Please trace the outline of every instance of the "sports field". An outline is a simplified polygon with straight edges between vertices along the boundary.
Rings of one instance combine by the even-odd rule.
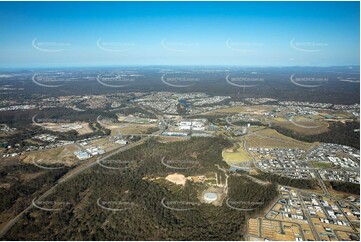
[[[231,149],[227,149],[222,152],[222,156],[225,161],[230,164],[245,162],[252,160],[252,157],[241,147],[235,150]]]

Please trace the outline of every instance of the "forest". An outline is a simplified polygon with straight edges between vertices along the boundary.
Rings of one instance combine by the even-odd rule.
[[[330,183],[333,189],[339,191],[353,194],[360,195],[360,184],[358,184],[347,182],[343,182],[331,181]]]
[[[295,179],[270,173],[267,173],[263,172],[261,173],[253,176],[261,180],[267,181],[278,184],[303,189],[313,189],[317,187],[315,186],[318,186],[317,180],[315,180]]]
[[[0,178],[0,184],[7,184],[8,187],[1,187],[0,192],[0,210],[1,214],[0,219],[0,223],[4,222],[9,215],[15,216],[16,215],[30,205],[32,198],[37,197],[56,183],[56,181],[68,171],[71,167],[62,167],[62,169],[50,170],[42,169],[30,164],[14,163],[14,164],[1,167]]]
[[[215,164],[227,169],[227,164],[222,161],[221,150],[232,145],[224,138],[193,138],[188,141],[169,143],[159,143],[154,139],[110,158],[109,160],[133,161],[134,165],[128,167],[129,169],[113,170],[98,166],[92,167],[71,180],[58,185],[55,192],[48,196],[45,200],[63,202],[67,204],[61,210],[53,211],[45,211],[34,208],[24,215],[18,223],[6,234],[5,239],[12,240],[166,240],[240,240],[244,237],[241,232],[246,220],[253,212],[238,211],[225,205],[217,206],[201,203],[197,198],[201,191],[206,185],[197,183],[187,182],[185,186],[181,187],[163,182],[157,182],[147,178],[162,177],[175,171],[165,166],[160,162],[163,157],[180,160],[187,159],[199,162],[190,169],[181,171],[185,175],[193,175],[217,171]],[[246,201],[258,211],[268,204],[277,194],[276,185],[261,185],[241,176],[230,176],[229,181],[229,190],[228,195],[231,201]],[[192,204],[189,210],[177,211],[166,208],[161,203],[162,199],[180,203]],[[120,211],[109,211],[98,206],[99,198],[108,207],[119,209],[128,208]]]

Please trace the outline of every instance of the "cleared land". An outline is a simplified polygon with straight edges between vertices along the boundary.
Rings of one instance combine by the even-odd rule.
[[[252,160],[252,157],[241,147],[235,150],[231,149],[226,149],[222,152],[222,156],[224,160],[228,163],[237,163],[246,162]]]
[[[127,124],[117,129],[120,133],[124,135],[133,134],[146,134],[148,130],[148,129],[157,127],[157,125],[155,124]]]
[[[314,144],[296,140],[289,137],[283,135],[279,133],[275,130],[267,128],[250,134],[244,137],[249,147],[270,148],[297,148],[308,149]]]
[[[186,182],[186,177],[182,174],[174,173],[169,175],[165,178],[166,180],[175,184],[184,186]]]
[[[215,110],[216,111],[209,112],[210,114],[215,113],[239,113],[250,114],[261,115],[265,113],[265,112],[269,112],[273,110],[274,108],[273,106],[265,105],[254,105],[250,106],[236,106],[228,108]]]
[[[38,164],[57,164],[72,165],[79,161],[78,160],[75,156],[74,152],[80,149],[75,145],[71,145],[63,147],[62,147],[46,150],[30,152],[31,153],[26,153],[20,157],[24,163],[34,163],[34,162]]]
[[[112,137],[106,137],[89,141],[88,143],[89,144],[83,147],[87,148],[94,147],[98,147],[105,150],[107,152],[108,152],[125,145],[118,144],[114,142],[115,140],[115,136],[110,136]]]
[[[116,135],[123,134],[121,135],[136,134],[143,134],[147,133],[148,129],[157,127],[156,123],[147,124],[129,123],[116,123],[110,122],[106,120],[101,120],[100,118],[99,123],[105,128],[111,130],[111,135]]]
[[[293,117],[292,121],[289,120],[281,117],[278,117],[272,120],[272,123],[278,126],[280,126],[297,132],[303,134],[307,135],[311,135],[323,133],[328,131],[328,122],[324,121],[318,117],[307,117],[300,116],[296,117]]]
[[[73,123],[37,123],[36,125],[52,131],[55,132],[67,132],[72,130],[76,130],[77,131],[79,135],[87,134],[88,133],[92,133],[93,131],[89,126],[89,124],[85,122],[75,122]]]

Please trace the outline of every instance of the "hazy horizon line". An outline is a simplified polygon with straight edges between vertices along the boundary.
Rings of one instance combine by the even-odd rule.
[[[175,64],[171,65],[161,64],[141,64],[137,65],[131,64],[129,65],[73,65],[43,66],[0,66],[0,70],[13,69],[13,70],[26,69],[45,69],[68,68],[103,68],[136,67],[192,67],[228,67],[251,68],[308,68],[322,68],[345,67],[359,67],[361,66],[356,64],[346,65],[331,65],[325,66],[313,65],[315,66],[307,65],[273,65],[275,66],[267,65],[236,65],[214,64],[207,64],[203,65],[199,64],[191,64],[193,65],[185,64]]]

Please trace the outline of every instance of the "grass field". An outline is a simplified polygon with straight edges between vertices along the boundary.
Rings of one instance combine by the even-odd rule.
[[[312,161],[311,163],[313,167],[318,168],[329,168],[333,167],[333,164],[331,163],[326,162],[322,162]]]
[[[124,126],[118,129],[119,130],[121,134],[125,135],[130,134],[145,134],[149,128],[153,128],[158,126],[155,124],[127,124],[127,126]]]
[[[152,128],[157,127],[157,123],[147,124],[125,123],[115,123],[109,122],[106,120],[101,120],[99,123],[104,127],[110,130],[111,130],[111,135],[116,135],[123,134],[121,135],[134,134],[145,134],[149,128]]]
[[[119,144],[114,143],[114,140],[110,137],[105,137],[103,138],[97,139],[89,141],[88,143],[89,144],[83,147],[88,148],[93,147],[95,146],[105,150],[107,152],[111,151],[122,146],[124,146]]]
[[[298,148],[307,149],[311,147],[313,143],[308,143],[296,140],[292,138],[283,135],[279,133],[275,130],[267,128],[250,134],[244,137],[247,142],[249,147],[253,147],[274,148]]]
[[[231,149],[227,149],[222,152],[222,156],[225,161],[230,164],[234,163],[238,163],[245,162],[252,160],[252,157],[248,155],[248,154],[243,148],[239,148],[235,151],[234,151]]]
[[[341,122],[352,121],[353,119],[351,114],[342,110],[318,110],[318,115],[308,115],[296,116],[292,118],[293,123],[286,117],[287,113],[294,110],[290,109],[291,110],[284,110],[278,113],[276,118],[270,119],[269,121],[274,124],[294,131],[301,134],[308,135],[313,135],[323,133],[328,131],[329,123],[327,122]]]
[[[67,145],[69,146],[62,147],[46,150],[30,152],[31,153],[26,153],[20,157],[24,163],[31,163],[35,162],[41,164],[57,164],[72,165],[77,162],[79,160],[75,157],[74,152],[80,149],[75,145]]]
[[[297,132],[306,135],[311,135],[323,133],[328,131],[328,122],[320,120],[319,121],[320,116],[316,116],[311,118],[309,117],[294,117],[292,120],[293,122],[281,117],[278,117],[270,121],[274,124]]]
[[[209,112],[210,114],[213,113],[236,113],[253,114],[257,115],[258,114],[260,115],[264,113],[265,112],[269,112],[273,110],[274,108],[273,106],[263,105],[254,105],[250,106],[236,106],[228,108],[215,110],[216,111]]]

